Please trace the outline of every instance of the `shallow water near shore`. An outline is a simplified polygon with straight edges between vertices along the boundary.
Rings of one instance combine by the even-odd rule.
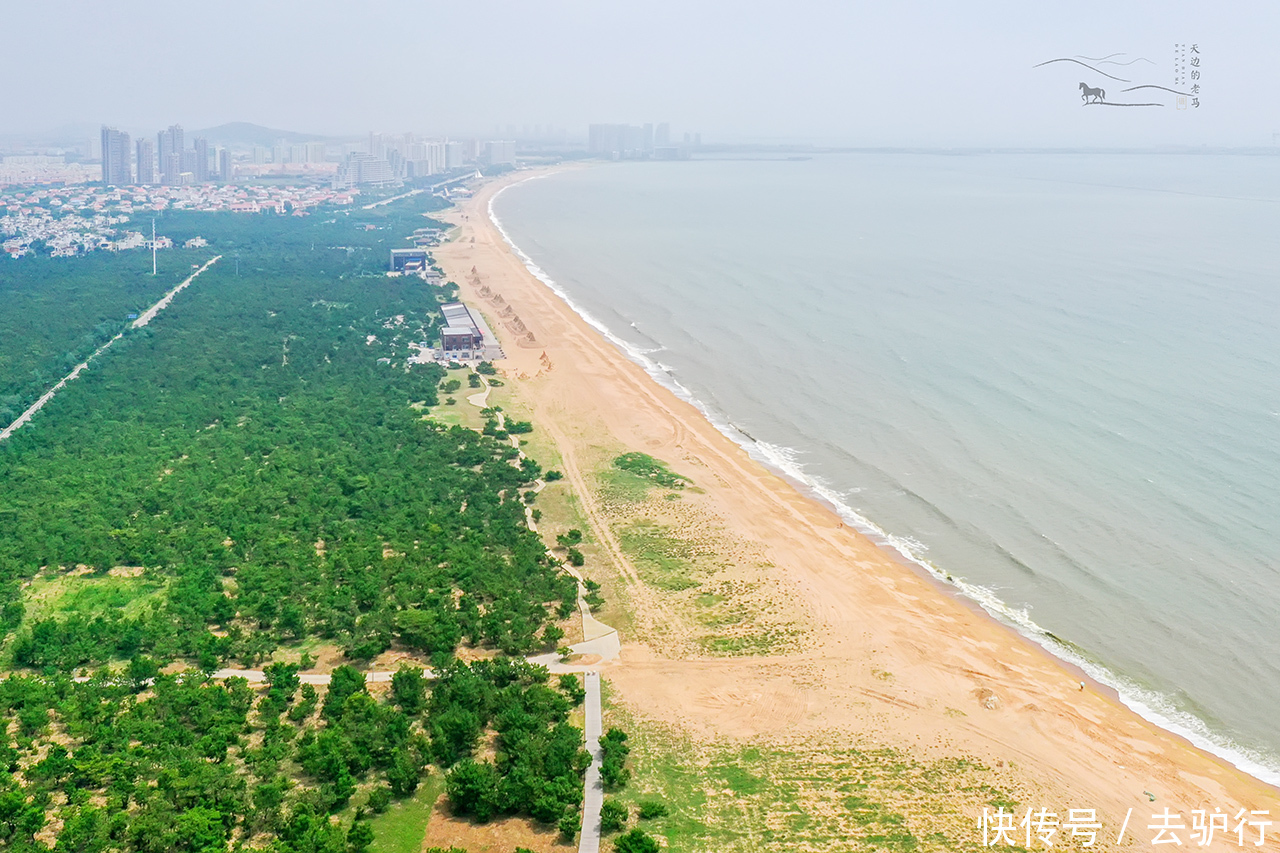
[[[1280,157],[1193,155],[925,155],[853,154],[792,161],[625,163],[564,172],[509,187],[490,208],[535,271],[655,377],[696,403],[713,422],[756,456],[810,487],[856,524],[957,585],[991,612],[1111,686],[1137,711],[1276,785],[1280,780],[1280,318]]]

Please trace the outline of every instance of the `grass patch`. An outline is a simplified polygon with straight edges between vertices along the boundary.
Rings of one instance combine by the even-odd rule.
[[[434,804],[444,789],[444,779],[440,773],[431,773],[420,785],[413,797],[393,803],[387,811],[370,819],[370,825],[374,832],[374,839],[369,849],[371,853],[418,853],[424,840]]]
[[[27,591],[25,598],[26,613],[24,621],[74,614],[90,617],[119,609],[126,616],[133,616],[162,595],[166,585],[164,580],[147,576],[131,577],[65,575],[35,579]]]
[[[642,573],[646,582],[661,589],[675,591],[693,588],[700,584],[690,576],[692,551],[688,544],[671,534],[668,529],[651,521],[641,519],[633,522],[619,531],[619,541],[623,549]]]
[[[706,653],[720,656],[733,657],[763,655],[774,653],[794,641],[793,632],[783,631],[765,631],[735,636],[710,636],[700,640],[700,645]]]
[[[692,484],[692,481],[671,471],[666,464],[644,453],[633,452],[620,455],[613,460],[614,467],[633,474],[658,486],[669,489],[682,489]]]
[[[653,485],[650,481],[632,473],[616,469],[608,469],[597,472],[603,495],[607,501],[618,503],[641,503],[645,501],[649,492]]]

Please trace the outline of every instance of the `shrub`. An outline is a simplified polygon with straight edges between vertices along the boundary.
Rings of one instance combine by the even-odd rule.
[[[347,835],[348,850],[352,853],[362,853],[367,850],[374,840],[374,833],[372,828],[366,820],[356,820],[351,827]]]
[[[386,811],[390,806],[392,799],[392,795],[390,789],[385,786],[379,786],[371,791],[368,798],[367,805],[370,810],[376,814],[380,814]]]
[[[612,798],[608,798],[603,801],[601,809],[601,832],[606,833],[617,832],[624,828],[628,818],[628,810],[623,804]]]
[[[617,789],[625,786],[629,780],[630,772],[625,765],[626,758],[629,753],[629,748],[626,744],[627,736],[621,729],[611,728],[600,740],[602,753],[601,778],[606,789]]]
[[[392,681],[392,696],[395,703],[407,714],[415,715],[421,711],[425,704],[425,691],[426,683],[421,669],[403,664],[394,675]]]
[[[575,567],[580,567],[584,565],[585,559],[581,551],[576,548],[570,547],[567,551],[567,558],[569,563]]]
[[[668,815],[669,811],[665,803],[657,800],[644,800],[639,803],[639,818],[643,820],[649,820],[664,817]]]
[[[564,631],[558,626],[549,622],[544,628],[542,634],[543,645],[548,648],[554,648],[565,635]]]
[[[545,480],[548,482],[554,482],[563,478],[563,474],[557,470],[548,470],[545,475]]]
[[[619,837],[614,842],[614,853],[660,853],[661,848],[656,840],[639,828],[635,828]]]
[[[568,812],[559,820],[558,827],[562,838],[567,842],[571,843],[579,830],[581,820],[579,816],[576,812]]]
[[[566,695],[575,707],[583,702],[586,694],[581,682],[577,675],[571,674],[559,675],[559,687]]]
[[[446,791],[455,814],[473,816],[480,823],[488,822],[498,812],[498,800],[499,776],[493,764],[488,762],[476,762],[470,759],[465,759],[454,767],[446,778]]]

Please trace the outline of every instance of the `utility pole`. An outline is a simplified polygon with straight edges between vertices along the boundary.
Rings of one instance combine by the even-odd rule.
[[[156,246],[155,223],[154,217],[152,220],[152,248],[153,270],[152,274],[154,277],[157,273],[156,262]]]

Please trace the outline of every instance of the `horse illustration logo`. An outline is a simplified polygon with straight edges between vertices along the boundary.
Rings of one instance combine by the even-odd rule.
[[[1095,88],[1088,87],[1084,82],[1079,82],[1079,88],[1081,91],[1081,95],[1083,103],[1102,103],[1106,96],[1105,92],[1101,87]]]
[[[1119,74],[1134,76],[1135,72],[1148,73],[1142,69],[1143,64],[1158,68],[1156,63],[1142,56],[1124,59],[1129,54],[1121,53],[1111,53],[1104,56],[1096,57],[1081,55],[1054,58],[1035,64],[1032,68],[1044,68],[1066,64],[1079,66],[1100,77],[1115,81],[1126,86],[1118,91],[1119,101],[1107,100],[1107,92],[1101,87],[1094,88],[1081,81],[1078,86],[1083,106],[1099,105],[1120,108],[1157,108],[1167,105],[1157,100],[1138,101],[1139,96],[1128,93],[1143,92],[1142,97],[1155,97],[1155,91],[1167,92],[1177,97],[1193,98],[1196,92],[1180,91],[1152,83],[1137,83]],[[1063,87],[1070,78],[1064,73],[1059,73],[1056,78]],[[1062,97],[1065,103],[1065,88],[1057,91],[1056,97]],[[1066,65],[1058,67],[1059,72],[1068,72]],[[1072,76],[1079,72],[1069,71]]]

